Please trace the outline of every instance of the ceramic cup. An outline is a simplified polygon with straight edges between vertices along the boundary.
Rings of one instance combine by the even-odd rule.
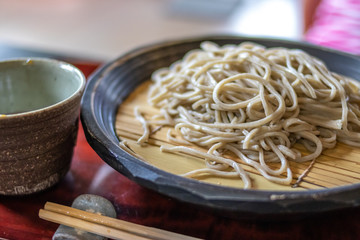
[[[85,85],[85,77],[79,69],[67,63],[51,59],[35,58],[27,58],[4,61],[0,61],[0,195],[23,195],[38,192],[48,188],[57,183],[69,170],[78,129],[78,121],[81,99]]]

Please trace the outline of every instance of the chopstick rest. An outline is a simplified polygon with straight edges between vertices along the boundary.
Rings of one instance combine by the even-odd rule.
[[[73,202],[71,207],[77,209],[89,212],[114,218],[117,216],[116,212],[111,202],[104,198],[100,196],[89,194],[84,194],[77,197]],[[58,228],[53,236],[52,240],[62,240],[66,239],[77,240],[104,240],[108,238],[98,235],[61,224]]]
[[[132,223],[111,217],[100,215],[99,212],[95,213],[74,208],[65,206],[51,202],[47,202],[44,207],[44,209],[40,209],[39,213],[39,217],[43,219],[71,227],[74,230],[67,232],[67,235],[60,235],[60,233],[52,238],[57,240],[64,239],[72,239],[76,240],[91,239],[99,239],[97,238],[84,238],[83,231],[94,233],[86,236],[94,237],[94,234],[105,237],[108,237],[112,239],[121,239],[125,240],[129,239],[134,240],[146,240],[150,239],[157,240],[194,240],[200,238],[196,238],[163,230]],[[83,230],[79,235],[77,228],[78,229]],[[67,236],[67,238],[63,238],[62,236]]]

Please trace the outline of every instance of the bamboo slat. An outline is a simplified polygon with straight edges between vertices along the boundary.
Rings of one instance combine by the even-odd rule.
[[[158,147],[165,144],[169,145],[167,138],[168,127],[164,127],[152,134],[146,147],[143,147],[136,143],[137,139],[142,135],[143,131],[141,124],[134,118],[134,109],[137,105],[146,119],[148,119],[160,112],[147,104],[147,92],[150,82],[148,81],[138,87],[119,107],[115,125],[116,131],[121,140],[127,140],[129,147],[142,159],[152,165],[174,174],[183,174],[189,171],[205,167],[204,160],[195,157],[161,152]],[[263,178],[256,170],[246,164],[242,164],[243,168],[248,171],[253,182],[253,188],[264,190],[287,190],[291,191],[337,187],[360,182],[360,149],[338,143],[334,149],[327,149],[323,153],[316,161],[310,172],[303,180],[297,188],[272,183]],[[210,183],[242,188],[243,186],[242,181],[237,178],[206,177],[198,180]],[[301,163],[289,162],[293,173],[293,184],[308,166],[311,162]],[[276,168],[279,164],[273,164],[271,166]],[[233,156],[226,156],[232,158],[236,158]]]

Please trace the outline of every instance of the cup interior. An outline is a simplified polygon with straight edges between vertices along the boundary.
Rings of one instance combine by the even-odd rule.
[[[48,59],[18,59],[16,60],[4,61],[0,62],[0,114],[14,114],[32,111],[44,108],[61,102],[68,98],[80,90],[84,82],[82,74],[78,69],[67,63]]]

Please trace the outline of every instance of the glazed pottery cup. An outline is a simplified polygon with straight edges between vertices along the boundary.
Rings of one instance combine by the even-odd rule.
[[[48,188],[57,183],[69,170],[78,129],[78,122],[81,98],[85,87],[85,77],[79,69],[67,63],[51,59],[35,58],[0,61],[0,195],[23,195],[38,192]]]

